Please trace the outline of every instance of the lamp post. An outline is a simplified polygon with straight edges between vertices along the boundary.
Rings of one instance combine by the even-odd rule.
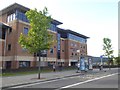
[[[80,55],[79,57],[80,50],[77,50],[78,55],[78,59],[77,68],[77,73],[79,71],[80,67],[80,62],[79,64]]]
[[[78,63],[79,61],[80,57],[79,59],[80,55],[79,57],[80,50],[77,50],[78,56]]]
[[[103,60],[102,60],[104,55],[101,55],[100,57],[101,59],[100,70],[104,69],[103,68]]]

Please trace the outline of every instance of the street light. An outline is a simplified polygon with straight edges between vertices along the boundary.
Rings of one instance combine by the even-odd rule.
[[[101,60],[100,68],[102,68],[100,70],[104,69],[103,68],[103,60],[102,60],[104,55],[102,55],[100,56]]]
[[[77,71],[78,73],[80,67],[79,58],[80,60],[79,56],[80,50],[77,50],[78,56],[78,60],[77,67]]]
[[[80,50],[77,50],[78,56],[78,63],[80,58],[79,57]]]

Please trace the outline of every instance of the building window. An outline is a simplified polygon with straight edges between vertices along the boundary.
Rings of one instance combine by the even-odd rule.
[[[16,17],[15,13],[8,15],[7,18],[7,22],[10,22],[16,19]]]
[[[9,28],[8,30],[8,34],[10,34],[12,31],[13,30]]]
[[[82,47],[85,49],[85,46]]]
[[[77,56],[77,53],[75,53],[75,56]]]
[[[57,45],[57,49],[60,50],[60,43],[61,45],[60,38],[61,38],[60,34],[57,34],[57,38],[58,42]]]
[[[52,54],[54,53],[53,48],[50,49],[50,50],[51,55]]]
[[[26,36],[28,33],[28,28],[26,27],[25,26],[23,32]]]
[[[71,42],[71,46],[74,46],[73,42],[72,44]]]
[[[74,55],[72,52],[72,57]]]
[[[16,18],[19,20],[21,20],[25,22],[29,23],[29,22],[25,14],[26,13],[21,12],[17,10],[16,11]]]
[[[68,38],[74,40],[78,41],[82,43],[86,43],[86,39],[72,34],[68,34]]]
[[[19,63],[19,67],[30,67],[30,61],[20,61]]]
[[[76,47],[77,47],[77,44],[73,45]]]
[[[52,24],[50,26],[50,30],[57,32],[56,31],[56,25]]]
[[[11,44],[8,44],[8,51],[12,50],[11,49]]]
[[[0,39],[2,39],[2,33],[3,35],[1,28],[0,30]]]
[[[22,51],[25,52],[28,50],[26,48],[22,48]]]

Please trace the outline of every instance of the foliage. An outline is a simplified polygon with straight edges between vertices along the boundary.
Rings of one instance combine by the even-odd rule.
[[[120,65],[120,56],[119,56],[115,58],[115,63],[118,65]]]
[[[40,55],[41,57],[41,53],[44,49],[45,50],[51,49],[50,48],[54,42],[53,35],[49,33],[47,29],[49,29],[51,22],[52,18],[51,20],[51,16],[46,16],[48,15],[48,11],[47,8],[43,8],[45,9],[43,11],[39,11],[38,13],[37,9],[28,11],[27,10],[26,15],[30,23],[30,29],[28,33],[28,35],[25,35],[21,33],[19,40],[19,42],[23,48],[26,48],[29,52],[33,54],[38,54],[39,52],[39,66],[38,79],[40,79],[41,65],[40,67],[41,63],[41,60]]]
[[[105,56],[107,56],[109,60],[109,63],[113,63],[113,59],[114,55],[113,57],[113,51],[111,41],[112,40],[108,38],[104,38],[103,41],[103,49],[105,52]]]
[[[46,50],[50,48],[53,43],[54,42],[53,37],[48,31],[47,29],[50,27],[51,17],[46,15],[48,15],[47,7],[46,9],[45,7],[43,11],[39,11],[38,13],[37,9],[28,11],[27,10],[26,15],[30,23],[30,29],[28,33],[28,35],[25,35],[21,33],[19,40],[19,42],[23,48],[25,48],[31,53],[37,53],[41,51],[42,50]]]
[[[115,57],[115,63],[118,65],[120,65],[120,48],[118,52],[118,57]]]

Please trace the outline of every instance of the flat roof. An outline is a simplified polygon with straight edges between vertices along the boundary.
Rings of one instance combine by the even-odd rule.
[[[91,37],[88,37],[79,33],[76,32],[69,29],[65,29],[67,30],[59,28],[58,29],[57,28],[58,32],[63,33],[67,33],[75,35],[86,39],[89,38]]]
[[[54,19],[52,19],[52,23],[53,23],[57,25],[63,24],[63,23],[58,21]]]
[[[21,12],[25,12],[29,10],[30,10],[30,9],[24,6],[17,3],[13,3],[15,4],[9,5],[9,6],[5,8],[0,11],[2,14],[2,15],[6,13],[9,13],[17,9],[23,11]]]
[[[9,13],[7,14],[12,13],[16,10],[19,10],[25,13],[26,12],[29,10],[30,10],[30,9],[24,6],[17,3],[13,3],[15,4],[10,5],[7,7],[1,10],[0,12],[2,15],[6,13]],[[52,19],[52,23],[56,24],[57,25],[63,24],[63,23],[58,21],[54,19]]]

